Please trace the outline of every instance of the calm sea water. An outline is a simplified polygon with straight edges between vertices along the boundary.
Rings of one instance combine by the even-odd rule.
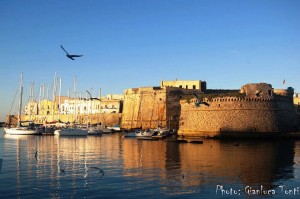
[[[0,198],[260,198],[265,197],[280,198],[284,197],[291,198],[300,198],[300,141],[294,140],[250,140],[246,141],[204,140],[203,144],[182,143],[159,141],[146,141],[124,138],[119,134],[105,135],[101,137],[94,136],[82,137],[28,136],[11,136],[4,134],[1,127],[0,132],[0,164]],[[99,170],[93,167],[99,167],[104,171],[104,175]]]

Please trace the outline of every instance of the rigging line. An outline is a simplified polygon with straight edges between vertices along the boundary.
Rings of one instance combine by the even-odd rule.
[[[18,94],[18,90],[17,90],[14,97],[11,107],[9,113],[10,116],[11,114],[11,112],[13,108],[17,94]]]

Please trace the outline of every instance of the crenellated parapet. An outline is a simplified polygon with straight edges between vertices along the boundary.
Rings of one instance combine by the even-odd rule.
[[[203,101],[208,102],[241,102],[248,101],[248,102],[252,101],[256,102],[261,101],[278,102],[280,101],[285,102],[290,102],[290,99],[287,97],[280,96],[276,97],[267,97],[261,98],[255,97],[257,98],[247,97],[233,97],[227,96],[229,97],[218,97],[210,99],[206,98],[203,98]],[[197,100],[198,99],[194,98],[189,101],[191,101],[196,102]]]

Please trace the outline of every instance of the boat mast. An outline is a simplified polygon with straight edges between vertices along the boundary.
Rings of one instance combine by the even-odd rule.
[[[68,102],[66,111],[68,123],[69,123],[69,117],[70,111],[69,113],[70,105],[70,89],[68,89]]]
[[[23,85],[22,87],[23,79],[23,73],[21,73],[20,84],[20,90],[19,103],[18,118],[18,122],[17,127],[20,127],[21,117],[22,103]]]
[[[142,105],[143,95],[143,91],[141,91],[141,93],[140,97],[141,95],[140,100],[139,109],[140,121],[141,129],[144,129],[142,128],[143,124],[142,111]]]
[[[88,100],[87,102],[88,98],[88,92],[86,92],[86,101],[85,105],[86,109],[86,126],[88,130],[89,125],[88,124],[89,118],[88,120],[89,116],[88,105]]]
[[[76,96],[77,98],[76,93],[76,75],[74,78],[74,101],[75,99],[74,104],[74,109],[75,113],[74,114],[75,117],[74,120],[75,125],[77,121],[77,101]]]
[[[53,95],[52,111],[52,121],[54,121],[54,114],[55,110],[56,96],[57,81],[56,75],[56,71],[55,73],[54,80]]]
[[[40,84],[39,93],[38,108],[38,110],[42,110],[41,102],[42,100],[43,84]],[[38,111],[38,115],[40,115],[40,111]]]
[[[61,99],[61,83],[62,85],[61,81],[61,77],[59,80],[59,100],[58,98],[59,102],[58,105],[59,103],[58,108],[58,121],[60,124],[60,113]]]
[[[97,123],[99,123],[99,118],[101,115],[101,104],[102,106],[101,99],[101,87],[99,90],[99,113],[98,111],[99,115],[97,117]]]

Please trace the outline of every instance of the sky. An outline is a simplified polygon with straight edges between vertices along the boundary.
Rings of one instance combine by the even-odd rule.
[[[0,89],[0,121],[4,121],[5,115],[9,113],[15,114],[17,110],[12,108],[22,72],[24,89],[23,104],[30,98],[30,85],[34,84],[34,98],[39,99],[39,88],[42,83],[48,88],[49,99],[52,99],[54,74],[61,80],[61,95],[66,95],[70,89],[72,97],[74,89],[74,78],[76,78],[76,91],[84,93],[87,89],[94,96],[98,96],[100,88],[102,95],[111,94],[123,94],[125,89],[152,86],[159,86],[161,80],[196,80],[207,81],[207,89],[239,89],[243,84],[266,82],[279,89],[293,87],[296,92],[300,92],[300,1],[296,0],[74,0],[70,1],[52,0],[0,0],[0,64],[1,68]],[[68,59],[60,46],[61,44],[71,54],[82,54],[83,56],[72,60]]]

